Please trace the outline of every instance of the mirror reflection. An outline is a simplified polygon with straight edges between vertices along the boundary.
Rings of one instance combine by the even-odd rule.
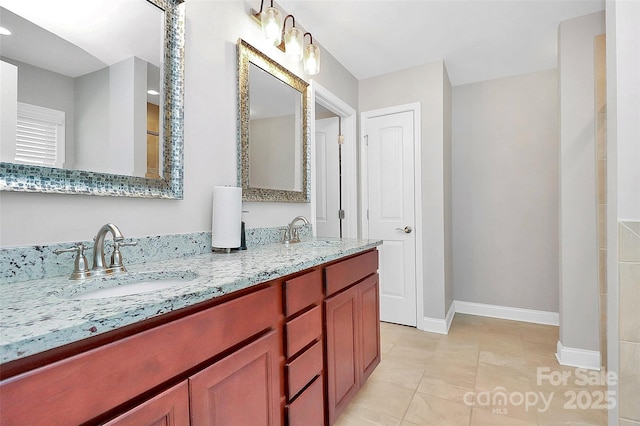
[[[160,65],[157,109],[149,127],[140,117],[145,115],[144,111],[155,109],[153,100],[144,105],[144,95],[130,96],[126,105],[135,104],[136,120],[128,119],[121,121],[104,116],[92,139],[102,137],[109,131],[109,143],[114,142],[117,146],[93,146],[78,148],[83,143],[74,134],[80,120],[65,112],[64,121],[53,121],[47,134],[55,140],[62,131],[73,143],[73,157],[65,145],[64,153],[54,155],[65,168],[0,161],[0,190],[9,191],[177,199],[183,198],[184,77],[185,5],[182,0],[61,0],[53,2],[46,0],[2,0],[1,5],[16,15],[23,16],[25,11],[38,14],[25,19],[50,32],[59,18],[66,32],[57,35],[83,51],[92,53],[88,63],[96,65],[96,59],[109,67],[127,60],[134,71],[143,60],[147,64]],[[143,72],[131,72],[128,76],[129,85],[105,86],[96,98],[90,98],[82,113],[90,113],[93,108],[105,109],[106,99],[119,89],[126,89],[129,94],[145,77]],[[112,172],[70,169],[66,164],[75,163],[78,149],[84,149],[90,161],[102,165],[114,158],[116,165]],[[150,161],[148,154],[143,176],[124,175],[124,169],[141,175],[138,159],[146,155],[144,146],[140,143],[134,144],[134,131],[138,141],[146,136],[148,145],[157,145],[157,156]],[[75,63],[66,51],[47,48],[36,55],[60,57],[59,64]],[[9,139],[15,141],[17,131],[13,124],[5,125],[4,119],[15,115],[3,113],[7,110],[2,104],[3,111],[0,131],[2,139],[6,139],[5,132],[14,133]],[[9,98],[17,115],[17,99],[20,82],[4,86],[5,73],[2,66],[2,88],[11,87],[14,94]],[[50,105],[31,113],[36,118],[42,118],[40,113],[58,109]],[[58,84],[43,80],[37,80],[42,91]],[[4,56],[6,36],[0,35],[0,55]],[[109,104],[109,114],[120,107]],[[5,69],[13,69],[17,75],[17,67],[12,64]],[[154,129],[156,114],[158,123],[156,133]],[[105,67],[99,67],[86,72],[91,73]],[[67,121],[72,117],[75,124],[69,125]],[[147,73],[147,82],[155,79]],[[157,172],[150,166],[157,162]],[[18,62],[31,64],[28,60],[22,59]],[[51,122],[50,115],[43,116]]]
[[[2,89],[2,128],[0,136],[0,160],[4,162],[156,179],[162,177],[162,130],[161,71],[163,64],[164,12],[147,1],[102,0],[87,2],[69,0],[65,2],[6,0],[0,10],[0,26],[11,30],[11,35],[1,35],[0,54]]]
[[[238,72],[239,82],[238,89],[240,130],[238,152],[238,181],[243,190],[243,201],[269,201],[310,202],[309,155],[309,129],[308,84],[285,68],[242,40],[238,40]]]
[[[250,102],[250,116],[249,133],[250,137],[249,152],[249,186],[255,188],[262,188],[295,191],[302,191],[302,124],[301,120],[302,104],[302,94],[285,83],[275,78],[257,66],[252,63],[249,70],[250,86],[249,96]]]

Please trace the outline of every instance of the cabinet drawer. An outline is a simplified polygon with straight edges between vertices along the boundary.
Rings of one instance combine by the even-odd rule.
[[[322,376],[318,376],[316,380],[293,402],[287,407],[288,426],[324,426],[323,383]]]
[[[325,268],[326,290],[326,295],[329,296],[355,283],[371,274],[376,272],[378,268],[378,255],[377,250],[372,250],[362,254],[334,264],[330,265]]]
[[[287,323],[285,327],[286,331],[286,354],[287,358],[293,356],[307,345],[322,335],[322,314],[321,305],[316,307]]]
[[[314,304],[318,304],[322,299],[323,295],[322,290],[322,270],[318,269],[304,275],[288,280],[284,282],[285,306],[285,316],[288,317],[309,306]]]
[[[321,373],[323,366],[323,357],[322,342],[320,340],[310,348],[304,352],[297,358],[286,365],[289,398],[292,398],[296,395],[317,375]]]

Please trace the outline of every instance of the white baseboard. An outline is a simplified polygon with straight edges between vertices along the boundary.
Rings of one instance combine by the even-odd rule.
[[[456,313],[460,313],[511,320],[559,326],[559,313],[555,312],[543,311],[526,309],[495,305],[491,305],[472,302],[468,302],[455,300],[454,303]]]
[[[448,334],[448,329],[446,319],[440,319],[436,318],[424,317],[422,326],[421,330],[423,331],[441,334]]]
[[[448,334],[448,332],[456,312],[455,309],[455,302],[450,306],[445,318],[443,319],[427,317],[423,317],[423,326],[420,330],[441,334]]]
[[[556,357],[560,365],[576,367],[599,371],[601,368],[601,356],[599,351],[595,351],[568,347],[563,346],[559,340],[557,343],[557,350]]]
[[[445,319],[446,321],[446,333],[448,334],[449,329],[453,320],[454,316],[456,312],[455,303],[453,300],[449,308]]]

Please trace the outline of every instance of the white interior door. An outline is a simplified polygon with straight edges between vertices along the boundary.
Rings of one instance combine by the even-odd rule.
[[[316,151],[316,223],[317,236],[324,237],[340,237],[340,222],[338,214],[340,207],[339,151],[338,137],[339,131],[338,117],[333,117],[315,121]]]
[[[414,176],[414,111],[404,111],[396,113],[363,118],[363,132],[366,144],[367,183],[368,233],[369,239],[383,239],[383,245],[379,247],[380,255],[380,320],[413,326],[417,326],[416,311],[416,268]]]

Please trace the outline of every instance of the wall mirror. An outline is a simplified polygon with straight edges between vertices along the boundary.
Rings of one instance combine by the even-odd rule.
[[[239,39],[237,46],[238,50],[239,127],[238,166],[238,182],[243,190],[243,201],[255,201],[310,202],[309,157],[309,131],[308,84],[303,80],[244,41]]]
[[[76,194],[182,199],[183,163],[184,0],[65,0],[53,2],[46,0],[3,0],[0,10],[0,25],[13,33],[2,37],[0,48],[2,125],[0,129],[0,190]]]

